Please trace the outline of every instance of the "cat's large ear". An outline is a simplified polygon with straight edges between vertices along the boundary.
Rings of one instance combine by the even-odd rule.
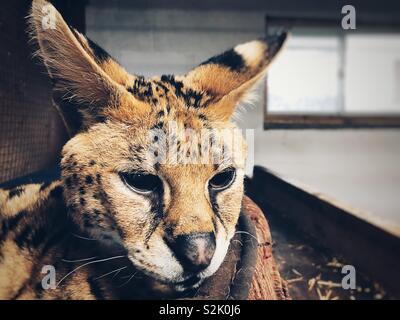
[[[79,130],[99,121],[103,121],[116,108],[122,105],[126,108],[136,108],[139,114],[148,107],[133,97],[126,89],[134,80],[134,76],[130,75],[102,49],[78,32],[68,26],[58,11],[47,0],[33,0],[31,14],[29,20],[32,37],[37,40],[39,46],[38,55],[43,61],[51,78],[53,86],[53,97],[56,104],[60,109],[69,132],[71,136]]]
[[[225,121],[229,120],[239,102],[243,100],[258,80],[259,80],[266,74],[267,68],[275,56],[280,50],[287,36],[286,32],[266,37],[266,38],[241,44],[229,50],[206,61],[188,73],[185,77],[187,84],[214,97],[214,102],[209,105],[206,109],[209,117],[217,121]]]

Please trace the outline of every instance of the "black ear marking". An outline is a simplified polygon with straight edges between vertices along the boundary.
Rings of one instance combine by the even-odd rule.
[[[267,49],[268,58],[271,58],[276,55],[276,54],[280,49],[285,41],[287,37],[287,33],[285,32],[281,32],[283,33],[272,35],[270,35],[264,38],[263,40],[268,44]]]
[[[221,65],[227,67],[233,71],[239,72],[243,71],[243,70],[246,66],[245,62],[241,55],[237,53],[234,49],[230,49],[219,55],[215,56],[204,62],[200,65],[213,64]]]
[[[86,37],[91,48],[95,56],[96,60],[100,63],[104,62],[111,59],[115,61],[115,60],[112,56],[96,43],[90,39]]]
[[[84,42],[83,44],[82,41],[86,40],[87,44],[90,48],[92,52],[89,54],[93,54],[93,58],[99,63],[102,63],[110,59],[114,60],[115,61],[109,53],[108,53],[95,42],[86,36],[84,36],[71,26],[69,26],[69,27],[78,41],[84,46]]]

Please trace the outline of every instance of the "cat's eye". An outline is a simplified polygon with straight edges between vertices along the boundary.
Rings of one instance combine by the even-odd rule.
[[[137,172],[135,173],[120,173],[120,177],[125,184],[134,191],[138,193],[145,194],[149,193],[154,192],[162,188],[162,181],[158,176],[146,173]]]
[[[236,176],[236,172],[234,168],[228,168],[217,174],[209,181],[209,188],[216,191],[220,191],[225,189],[229,187],[233,182],[234,181]]]

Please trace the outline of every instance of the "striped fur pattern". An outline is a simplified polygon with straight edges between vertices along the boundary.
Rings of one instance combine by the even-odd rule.
[[[198,133],[204,129],[235,129],[235,124],[230,119],[236,108],[244,99],[254,85],[265,73],[269,64],[285,40],[285,34],[245,43],[207,61],[182,76],[165,75],[148,79],[127,72],[101,48],[65,23],[61,15],[46,0],[34,0],[30,18],[31,34],[39,46],[38,55],[46,66],[53,85],[55,103],[68,128],[71,138],[63,148],[61,163],[61,178],[51,183],[22,185],[0,191],[0,299],[109,299],[147,297],[159,293],[163,297],[197,287],[217,270],[224,259],[238,219],[243,193],[244,163],[237,164],[228,158],[220,163],[188,163],[184,164],[156,163],[148,155],[154,139],[149,137],[149,130],[158,129],[166,133],[170,122]],[[171,245],[180,238],[197,234],[211,234],[214,242],[212,256],[207,267],[197,272],[187,271],[179,256]],[[158,180],[158,187],[149,193],[137,192],[122,177],[139,173]],[[218,191],[209,189],[212,179],[228,169],[234,172],[228,187]],[[44,265],[54,266],[56,273],[56,288],[43,289]],[[201,153],[201,147],[183,135],[176,134],[173,138],[179,150],[187,150],[188,145],[195,146],[193,153]],[[239,148],[244,154],[246,146],[242,138],[234,145],[228,141],[222,147],[228,149]],[[42,21],[50,11],[55,23],[55,28],[44,28]],[[221,139],[217,130],[212,139]]]

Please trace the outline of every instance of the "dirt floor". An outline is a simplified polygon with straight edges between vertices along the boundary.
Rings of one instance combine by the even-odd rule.
[[[274,256],[277,261],[281,274],[288,282],[290,293],[293,299],[341,300],[390,299],[394,298],[385,292],[384,288],[378,283],[360,271],[356,269],[356,289],[343,289],[341,284],[342,280],[345,275],[341,273],[343,265],[351,265],[351,261],[346,261],[339,255],[331,252],[326,248],[321,247],[312,240],[305,236],[273,214],[267,214],[272,234]]]

